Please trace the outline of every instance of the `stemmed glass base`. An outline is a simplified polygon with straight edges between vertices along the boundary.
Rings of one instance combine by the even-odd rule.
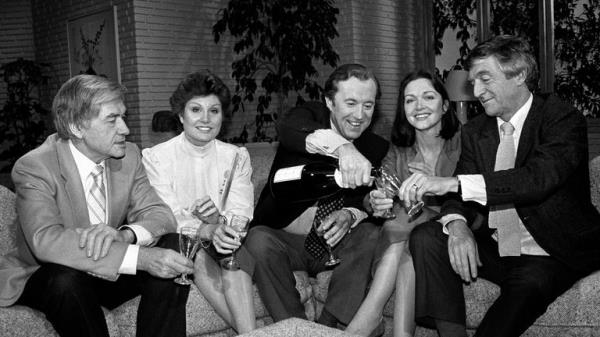
[[[341,259],[334,256],[332,252],[331,253],[331,248],[328,249],[329,254],[329,258],[324,264],[324,265],[329,267],[334,266],[340,263],[341,261]]]
[[[240,266],[236,259],[232,256],[228,256],[230,257],[226,257],[220,260],[220,265],[223,269],[230,270],[239,270],[240,268]]]
[[[191,285],[192,283],[192,281],[191,280],[187,278],[187,274],[183,274],[178,277],[174,279],[174,282],[181,285]]]

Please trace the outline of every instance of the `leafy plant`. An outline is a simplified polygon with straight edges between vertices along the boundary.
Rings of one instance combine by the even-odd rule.
[[[0,68],[3,78],[7,85],[7,99],[0,113],[0,132],[3,136],[0,141],[0,162],[8,163],[0,171],[5,172],[10,170],[17,159],[43,142],[49,131],[46,124],[50,112],[41,106],[39,100],[32,96],[32,92],[47,83],[48,77],[43,75],[43,69],[49,66],[20,58],[15,61],[5,64]]]
[[[556,94],[566,101],[571,103],[586,115],[592,117],[600,117],[600,47],[600,0],[589,0],[585,1],[554,1],[555,39],[555,76],[554,89]],[[530,20],[538,17],[538,2],[525,0],[489,1],[492,19],[490,30],[494,35],[511,34],[524,36],[530,43],[538,56],[539,53],[539,35],[538,20]],[[458,29],[457,39],[461,41],[460,57],[455,64],[463,66],[470,49],[467,45],[470,35],[467,29],[476,25],[467,18],[473,15],[476,0],[434,0],[434,11],[435,52],[439,55],[443,47],[442,40],[446,28]],[[579,2],[582,9],[582,14],[576,15],[575,10]]]
[[[296,105],[304,103],[304,94],[313,100],[321,97],[323,89],[316,81],[318,73],[312,62],[321,61],[325,66],[336,67],[339,57],[330,42],[339,35],[336,28],[338,9],[333,6],[335,0],[306,0],[300,1],[278,0],[229,0],[227,7],[219,11],[220,17],[213,27],[214,42],[218,44],[222,36],[227,30],[236,39],[232,50],[242,57],[232,62],[232,77],[237,82],[232,100],[234,114],[238,110],[245,111],[244,102],[252,102],[257,98],[254,141],[272,140],[264,134],[264,124],[273,122],[276,118],[277,113],[281,114],[285,108],[285,101],[290,93],[296,93]],[[275,113],[267,113],[274,95],[277,99],[278,105]],[[262,89],[256,98],[257,84],[258,80]]]
[[[99,53],[98,48],[102,34],[106,21],[103,21],[99,28],[96,32],[93,39],[87,38],[84,34],[82,29],[80,27],[80,32],[81,48],[79,49],[79,53],[80,63],[87,68],[86,72],[82,71],[80,73],[96,75],[96,73],[93,67],[96,62],[101,60]]]

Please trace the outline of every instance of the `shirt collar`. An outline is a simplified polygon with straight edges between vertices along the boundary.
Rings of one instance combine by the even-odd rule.
[[[522,129],[526,118],[532,105],[533,100],[533,96],[531,93],[526,102],[517,111],[511,118],[509,121],[513,126],[517,135],[520,135]],[[500,131],[500,126],[505,122],[499,117],[497,117],[497,126]],[[518,138],[518,136],[515,137]]]
[[[98,164],[97,164],[91,160],[76,148],[71,140],[69,138],[68,142],[70,150],[76,165],[82,182],[86,183],[85,182],[88,177],[94,168],[98,165],[100,165],[105,169],[105,159]]]
[[[331,118],[330,119],[331,130],[333,130],[335,134],[339,135],[348,141],[352,143],[353,143],[354,139],[346,139],[340,132],[333,121],[333,119]],[[333,117],[333,114],[330,116]]]

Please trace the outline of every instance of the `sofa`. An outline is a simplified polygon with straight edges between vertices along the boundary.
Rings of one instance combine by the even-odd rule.
[[[523,336],[600,336],[600,272],[596,272],[580,281],[550,306],[548,310]],[[21,306],[13,306],[8,308],[0,308],[0,336],[57,336],[51,325],[40,312]],[[187,332],[189,336],[231,336],[236,334],[212,309],[196,288],[192,286],[187,306]],[[331,272],[324,272],[311,278],[304,272],[295,272],[297,288],[309,319],[313,320],[320,312],[327,295],[327,288]],[[467,325],[471,334],[499,292],[499,288],[483,279],[464,286],[467,306]],[[4,186],[0,186],[0,255],[14,248],[16,214],[14,204],[16,195]],[[104,310],[111,337],[121,337],[135,336],[135,321],[138,297],[111,311]],[[277,144],[248,144],[254,172],[255,196],[257,197],[265,183],[276,148]],[[600,209],[600,156],[590,162],[591,191],[594,204]],[[272,321],[254,288],[255,311],[259,328],[273,322]],[[384,311],[386,326],[385,336],[392,336],[393,298],[387,304]],[[416,335],[421,337],[438,335],[434,330],[418,327]]]

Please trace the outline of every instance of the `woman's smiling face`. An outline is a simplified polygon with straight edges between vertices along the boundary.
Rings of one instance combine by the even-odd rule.
[[[207,96],[195,96],[186,103],[183,113],[179,118],[183,126],[185,136],[191,143],[197,146],[203,146],[216,138],[220,131],[223,120],[223,113],[221,103],[219,99],[216,95],[212,94]]]
[[[424,78],[420,78],[412,81],[407,85],[404,91],[404,109],[408,122],[417,130],[424,131],[436,127],[441,129],[441,120],[443,115],[446,111],[448,102],[444,102],[440,93],[435,90],[430,80]]]

